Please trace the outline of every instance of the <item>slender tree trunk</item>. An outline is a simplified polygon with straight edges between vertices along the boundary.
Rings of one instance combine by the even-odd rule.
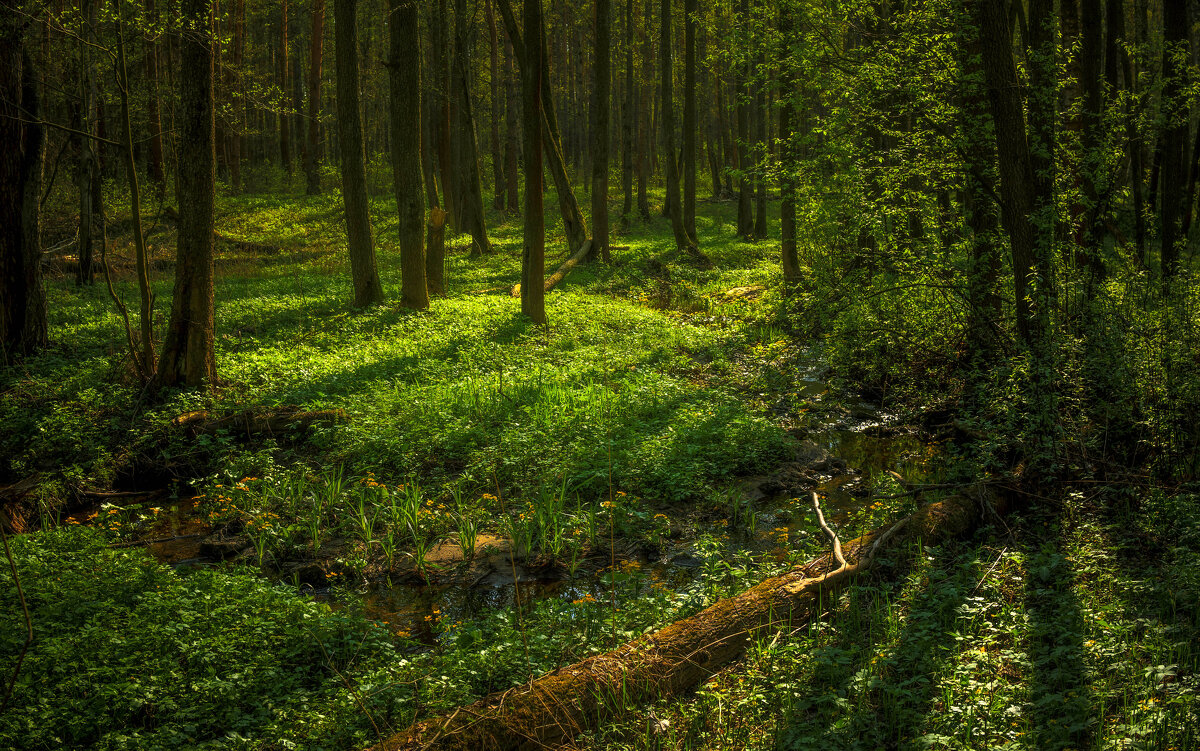
[[[651,217],[647,191],[651,172],[651,158],[650,153],[652,134],[650,125],[652,81],[653,75],[653,49],[651,41],[652,16],[651,12],[652,0],[644,0],[645,8],[645,19],[641,29],[642,65],[642,75],[639,84],[639,105],[637,113],[638,140],[636,157],[637,173],[637,198],[638,212],[644,221],[650,221]]]
[[[422,96],[421,103],[422,114],[421,151],[421,164],[429,209],[426,227],[426,248],[425,253],[426,287],[430,295],[441,295],[445,294],[444,269],[444,230],[446,214],[440,203],[433,163],[433,140],[436,127],[434,120],[437,115],[430,106],[429,98]]]
[[[493,0],[486,0],[486,20],[489,34],[491,114],[490,121],[490,149],[493,172],[494,190],[494,208],[499,211],[505,211],[506,207],[505,175],[499,131],[500,114],[504,109],[501,98],[500,73],[497,29],[493,9]]]
[[[591,255],[600,254],[605,263],[611,262],[609,247],[608,184],[609,170],[610,56],[610,0],[595,0],[595,48],[593,98],[591,123],[593,130],[592,153],[592,217],[593,241]]]
[[[1164,286],[1169,286],[1177,272],[1179,263],[1179,244],[1187,239],[1180,234],[1180,223],[1184,213],[1183,200],[1185,189],[1189,110],[1183,92],[1183,78],[1189,60],[1188,49],[1187,16],[1185,0],[1163,0],[1163,77],[1164,127],[1159,140],[1161,172],[1159,231],[1161,242],[1161,272]]]
[[[283,93],[288,90],[291,79],[291,67],[289,59],[289,13],[288,0],[282,0],[281,6],[279,55],[280,65],[280,89]],[[289,176],[293,174],[293,167],[291,137],[291,126],[292,118],[286,105],[279,111],[279,141],[281,162],[284,169]]]
[[[417,0],[389,0],[390,59],[388,63],[390,92],[391,156],[398,217],[398,230],[401,260],[402,290],[401,305],[413,309],[427,309],[429,305],[426,276],[426,262],[422,231],[425,211],[420,158],[421,138],[421,67]]]
[[[737,144],[735,168],[739,170],[738,197],[737,234],[744,238],[752,237],[754,230],[754,223],[752,203],[752,185],[749,177],[750,163],[750,102],[749,71],[747,65],[735,65],[734,90],[736,94]],[[745,26],[749,23],[749,0],[739,0],[738,14],[740,25]]]
[[[430,14],[430,33],[432,42],[434,79],[430,88],[434,95],[434,110],[436,127],[433,132],[444,207],[448,215],[447,220],[457,227],[461,226],[457,203],[458,193],[452,158],[452,128],[451,109],[452,89],[450,67],[451,41],[447,26],[450,10],[447,0],[439,0],[438,5]]]
[[[781,166],[781,264],[785,285],[792,286],[800,280],[801,274],[797,248],[795,195],[796,197],[795,172],[797,161],[794,142],[795,138],[792,121],[797,79],[792,58],[791,47],[794,24],[793,17],[794,9],[785,3],[781,5],[779,12],[779,30],[782,43],[781,58],[779,62],[781,74],[781,102],[779,116],[779,132],[782,143],[780,160]]]
[[[521,133],[520,128],[521,86],[519,76],[515,73],[513,45],[506,33],[505,40],[505,137],[504,163],[507,213],[518,216],[520,212],[519,197],[519,158]]]
[[[181,67],[188,74],[179,78],[178,154],[177,187],[179,206],[177,253],[171,314],[153,384],[157,388],[179,385],[209,389],[216,384],[213,269],[214,236],[215,148],[213,21],[208,0],[181,0],[181,16],[185,25],[180,45]]]
[[[158,70],[160,45],[155,37],[151,37],[146,40],[145,58],[144,62],[147,93],[147,114],[149,134],[149,175],[156,197],[161,201],[165,197],[166,181],[165,177],[160,96],[159,91],[159,74]],[[149,21],[156,23],[158,19],[158,14],[155,0],[145,0],[145,14]]]
[[[454,152],[451,157],[456,167],[456,186],[459,191],[455,200],[458,228],[472,234],[473,242],[472,254],[484,254],[492,252],[485,224],[476,130],[469,84],[471,37],[466,0],[456,0],[454,52],[452,78],[453,82],[452,95],[456,103],[454,132],[455,136]]]
[[[81,10],[84,29],[78,41],[79,59],[79,115],[77,128],[80,132],[78,138],[79,158],[77,176],[78,183],[79,217],[77,263],[75,282],[77,286],[94,284],[94,231],[93,222],[96,208],[93,204],[94,184],[99,176],[99,168],[94,137],[98,111],[93,66],[92,50],[97,44],[97,0],[82,0]]]
[[[312,22],[310,46],[310,64],[308,82],[308,119],[307,136],[303,153],[304,169],[306,176],[306,190],[308,195],[318,195],[321,191],[319,163],[321,98],[322,65],[325,11],[325,0],[312,0]]]
[[[768,234],[767,223],[767,188],[765,176],[767,158],[767,110],[764,83],[760,81],[755,86],[753,121],[755,125],[755,185],[755,212],[754,235],[757,240],[766,239]],[[761,70],[766,66],[760,59],[757,68]]]
[[[637,117],[633,62],[633,41],[632,18],[633,0],[626,0],[624,8],[623,36],[625,47],[625,75],[622,138],[623,142],[622,155],[622,182],[623,198],[621,215],[623,222],[627,222],[632,211],[633,199],[633,135]]]
[[[522,312],[537,324],[546,324],[543,281],[544,273],[544,237],[542,151],[542,93],[544,24],[542,18],[541,0],[524,0],[524,55],[522,68],[523,92],[523,123],[525,163],[525,199],[521,297]]]
[[[227,70],[227,91],[233,105],[230,126],[227,132],[227,151],[230,174],[231,189],[236,193],[242,190],[241,171],[244,121],[245,93],[241,88],[245,36],[244,29],[244,18],[245,0],[236,0],[234,7],[232,64]]]
[[[685,27],[684,102],[682,139],[683,205],[683,223],[688,236],[695,242],[697,237],[695,221],[696,205],[696,63],[695,16],[697,12],[697,0],[685,0]]]
[[[696,252],[696,240],[689,235],[684,224],[678,171],[676,159],[673,95],[673,63],[671,29],[671,0],[662,0],[661,5],[660,50],[661,73],[660,87],[661,91],[661,102],[660,109],[663,132],[665,157],[666,198],[670,213],[670,219],[677,247],[681,250]]]
[[[383,294],[377,270],[369,213],[369,202],[366,186],[361,122],[360,117],[357,28],[357,0],[334,0],[338,142],[341,158],[342,191],[347,230],[349,254],[354,291],[354,306],[361,308],[382,302]]]

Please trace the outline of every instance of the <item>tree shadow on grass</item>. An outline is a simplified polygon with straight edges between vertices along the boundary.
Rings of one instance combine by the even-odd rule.
[[[1025,558],[1025,611],[1028,619],[1029,641],[1025,646],[1029,662],[1028,686],[1029,694],[1026,716],[1034,747],[1051,751],[1059,749],[1084,748],[1088,745],[1094,716],[1092,712],[1092,695],[1084,645],[1087,628],[1081,606],[1073,587],[1075,574],[1064,552],[1066,541],[1060,531],[1063,519],[1036,514],[1031,519],[1032,524],[1045,524],[1045,532],[1040,535],[1027,535],[1022,547]]]
[[[885,585],[854,590],[846,626],[849,637],[864,640],[872,647],[859,653],[856,660],[821,667],[813,678],[827,686],[824,696],[804,699],[793,710],[797,714],[778,739],[780,749],[896,749],[906,747],[925,716],[935,705],[936,675],[948,654],[958,646],[954,637],[959,610],[973,583],[964,572],[969,570],[951,548],[930,548],[912,552],[908,561],[900,564],[905,571],[924,566],[916,556],[925,555],[928,565],[923,567],[919,593],[915,596],[898,635],[889,634],[895,616],[890,613],[897,605]],[[822,672],[837,679],[821,679]]]

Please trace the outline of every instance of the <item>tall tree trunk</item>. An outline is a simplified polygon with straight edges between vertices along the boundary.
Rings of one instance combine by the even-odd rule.
[[[633,145],[637,114],[636,107],[636,93],[633,66],[633,41],[632,18],[633,0],[626,0],[624,8],[623,36],[625,48],[625,69],[624,104],[622,114],[622,185],[623,197],[621,214],[623,222],[627,222],[633,206]]]
[[[421,68],[417,0],[389,0],[390,57],[388,64],[390,91],[391,157],[397,206],[402,282],[401,305],[414,309],[425,309],[429,307],[426,273],[426,262],[422,231],[425,211],[420,158],[421,140]]]
[[[307,136],[303,152],[304,169],[306,177],[306,191],[308,195],[318,195],[321,191],[318,154],[320,142],[321,86],[325,8],[325,0],[312,0],[312,21],[310,45],[310,63],[308,81],[308,119]]]
[[[291,67],[289,59],[289,13],[288,0],[282,0],[280,20],[280,39],[279,48],[280,72],[280,92],[287,92],[291,81]],[[279,111],[279,141],[281,162],[284,169],[289,176],[293,173],[293,167],[291,141],[291,126],[292,118],[285,104]]]
[[[738,197],[737,234],[745,239],[753,236],[754,224],[751,193],[752,188],[749,176],[750,164],[750,108],[749,63],[743,65],[735,65],[734,89],[736,97],[737,143],[735,168],[739,170]],[[737,13],[739,26],[745,27],[749,26],[749,0],[740,0]]]
[[[439,0],[438,5],[430,14],[430,33],[432,45],[433,82],[430,88],[434,98],[433,108],[436,127],[433,132],[444,207],[448,215],[448,219],[456,228],[461,226],[457,204],[458,192],[452,158],[452,129],[451,108],[452,90],[450,64],[451,42],[447,24],[451,13],[447,0]]]
[[[422,97],[421,102],[422,115],[421,126],[421,163],[427,200],[429,207],[426,229],[426,246],[425,253],[426,285],[429,295],[441,295],[445,294],[444,269],[444,230],[446,214],[440,203],[433,163],[433,142],[436,125],[434,121],[437,115],[432,108],[428,97]]]
[[[452,95],[456,103],[454,128],[455,142],[454,152],[451,157],[456,168],[456,186],[459,191],[455,200],[457,227],[470,233],[473,239],[472,254],[484,254],[492,252],[485,224],[476,130],[471,99],[469,69],[472,45],[466,0],[456,0],[454,53],[452,77],[453,81]]]
[[[647,192],[651,171],[651,162],[650,149],[653,136],[650,125],[652,81],[653,77],[653,49],[651,41],[652,17],[651,9],[652,5],[651,0],[644,0],[645,14],[641,30],[642,66],[642,75],[639,84],[639,103],[637,113],[638,142],[636,155],[638,212],[644,221],[650,221],[651,216]]]
[[[493,172],[494,192],[494,208],[499,211],[505,211],[506,207],[505,175],[499,131],[500,114],[504,109],[501,97],[498,37],[493,8],[493,0],[486,0],[486,19],[489,33],[491,114],[490,121],[490,149]]]
[[[9,364],[18,356],[33,354],[48,345],[47,305],[41,267],[40,226],[40,200],[44,131],[40,124],[41,112],[36,75],[24,43],[25,28],[20,16],[7,12],[0,17],[0,145],[0,209],[0,279],[0,363]]]
[[[524,54],[521,68],[523,85],[523,122],[525,165],[525,198],[521,298],[522,312],[537,324],[546,324],[543,281],[544,273],[544,236],[542,150],[541,146],[543,121],[541,95],[542,89],[544,24],[542,18],[541,0],[524,0]]]
[[[660,107],[665,153],[666,200],[669,207],[671,224],[677,248],[691,252],[696,251],[696,241],[688,233],[684,224],[680,192],[680,184],[676,159],[673,90],[673,63],[671,29],[671,0],[661,0],[660,54],[661,70],[660,88],[661,92],[661,103]]]
[[[240,85],[242,78],[242,67],[244,56],[244,20],[245,0],[235,0],[234,8],[233,31],[232,64],[226,69],[227,93],[233,106],[227,134],[227,156],[230,175],[230,186],[234,193],[241,191],[242,134],[245,124],[244,118],[245,94]]]
[[[696,25],[694,17],[697,12],[697,0],[685,0],[685,50],[684,73],[684,101],[682,138],[683,204],[683,223],[688,236],[695,241],[697,237],[695,221],[696,205],[696,51],[695,29]]]
[[[611,262],[609,244],[608,188],[609,164],[610,64],[610,0],[595,0],[595,49],[592,118],[593,137],[592,144],[592,207],[593,241],[591,255],[599,253],[605,263]]]
[[[507,214],[516,215],[520,214],[519,195],[519,158],[521,133],[520,128],[521,86],[520,79],[515,70],[513,45],[506,33],[505,38],[505,131],[504,164]]]
[[[1161,240],[1161,269],[1164,286],[1169,286],[1178,269],[1179,261],[1179,243],[1187,239],[1180,234],[1180,223],[1184,213],[1183,198],[1186,193],[1185,189],[1189,110],[1183,91],[1183,79],[1189,60],[1186,0],[1163,0],[1163,34],[1164,44],[1162,68],[1163,76],[1164,127],[1159,140],[1161,171],[1159,223],[1159,233]]]
[[[754,109],[755,168],[755,212],[754,237],[760,240],[767,238],[767,188],[765,176],[767,158],[767,113],[765,89],[765,83],[760,80],[755,84]],[[765,64],[760,57],[756,67],[760,71],[765,70]]]
[[[216,384],[213,269],[214,237],[215,149],[213,21],[208,0],[181,0],[181,15],[184,25],[180,47],[181,67],[188,75],[179,77],[178,152],[177,189],[179,205],[177,253],[171,314],[153,384],[157,388],[179,385],[209,389]]]
[[[348,247],[354,291],[354,306],[360,308],[382,302],[383,294],[377,270],[369,213],[369,204],[366,186],[361,122],[360,115],[357,28],[357,0],[334,0],[338,142],[341,158],[342,191],[348,238]]]
[[[541,56],[540,86],[539,101],[542,118],[541,143],[556,190],[560,211],[569,248],[572,252],[579,249],[589,238],[586,225],[566,170],[551,89],[547,49],[542,49]],[[507,32],[515,50],[517,59],[524,61],[528,59],[527,44],[523,39],[509,0],[498,0],[498,5]],[[547,46],[544,34],[541,45]]]
[[[796,194],[795,175],[798,160],[795,153],[795,137],[792,120],[797,79],[791,49],[794,24],[793,17],[794,9],[785,3],[779,8],[779,30],[781,41],[781,55],[779,63],[781,75],[781,99],[779,118],[779,132],[782,143],[780,159],[781,167],[781,264],[785,285],[791,286],[798,282],[801,276],[797,247],[795,198]]]
[[[75,282],[77,286],[88,285],[94,283],[94,229],[93,224],[96,208],[94,204],[94,184],[99,177],[99,168],[94,137],[98,109],[93,67],[92,52],[97,45],[97,0],[82,0],[81,12],[84,29],[78,40],[79,60],[79,116],[77,121],[79,158],[77,173],[78,203],[79,217],[77,263]]]
[[[148,100],[147,105],[147,114],[149,134],[149,176],[157,198],[161,201],[165,196],[166,185],[162,134],[161,101],[159,90],[159,74],[158,70],[160,46],[156,37],[147,38],[144,64]],[[157,6],[154,0],[146,0],[145,5],[146,19],[152,23],[157,23],[158,17]]]

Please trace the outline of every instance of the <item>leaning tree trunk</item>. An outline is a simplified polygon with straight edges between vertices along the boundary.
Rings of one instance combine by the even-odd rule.
[[[414,751],[436,747],[444,751],[500,751],[567,747],[577,735],[612,722],[630,705],[674,696],[711,677],[724,666],[739,658],[754,641],[792,630],[827,612],[841,590],[871,569],[880,552],[918,543],[926,547],[941,544],[972,531],[990,517],[1008,510],[1005,497],[987,497],[985,487],[973,496],[963,495],[925,506],[891,527],[878,529],[842,546],[842,557],[857,561],[840,565],[833,555],[822,556],[806,565],[765,581],[735,597],[718,602],[702,612],[604,654],[564,667],[510,690],[487,697],[444,718],[427,719],[373,747],[370,751]]]
[[[414,309],[425,309],[429,307],[422,229],[424,217],[424,199],[420,159],[421,139],[421,84],[417,0],[389,0],[390,57],[388,64],[390,91],[391,155],[397,207],[402,281],[401,305]]]
[[[609,154],[610,76],[610,0],[595,0],[595,50],[592,119],[592,207],[593,239],[591,255],[599,253],[605,262],[610,262],[608,200]]]
[[[0,208],[0,298],[0,363],[10,363],[15,357],[34,353],[48,345],[47,305],[41,270],[40,222],[39,209],[44,132],[39,122],[40,114],[38,88],[31,61],[23,43],[23,25],[19,17],[5,13],[0,19],[0,145]]]
[[[522,57],[523,113],[525,164],[525,199],[521,302],[522,312],[538,324],[546,324],[544,300],[545,296],[542,281],[544,274],[544,233],[542,151],[541,146],[543,122],[541,101],[543,64],[542,60],[544,31],[540,0],[524,0],[524,53]],[[522,48],[513,35],[514,47]]]
[[[320,139],[321,88],[325,7],[325,0],[313,0],[310,48],[310,64],[308,80],[308,127],[303,152],[303,165],[306,177],[306,191],[308,195],[318,195],[321,190],[318,154]]]
[[[568,246],[573,251],[582,246],[589,238],[585,222],[566,171],[550,85],[546,43],[543,35],[542,40],[540,82],[539,103],[541,115],[541,143],[556,190]],[[510,0],[498,0],[498,6],[509,38],[516,52],[517,59],[523,62],[528,59],[527,45],[517,24]],[[522,69],[522,81],[527,72]]]
[[[357,0],[335,0],[335,58],[337,89],[338,141],[341,157],[342,186],[354,296],[354,306],[360,308],[382,302],[383,294],[377,271],[366,186],[358,87]]]
[[[185,25],[180,44],[181,66],[189,74],[179,78],[178,152],[179,158],[177,187],[179,206],[178,236],[172,311],[153,383],[155,388],[170,386],[211,387],[215,384],[213,258],[214,249],[215,125],[213,92],[214,78],[213,36],[208,0],[182,0],[181,15]]]

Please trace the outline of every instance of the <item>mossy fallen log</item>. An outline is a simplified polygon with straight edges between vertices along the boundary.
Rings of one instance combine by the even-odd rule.
[[[765,581],[737,596],[720,601],[704,611],[606,653],[554,671],[521,686],[485,698],[445,716],[426,720],[377,744],[370,751],[543,749],[568,744],[577,735],[614,719],[622,707],[678,694],[712,676],[717,670],[742,656],[753,639],[782,628],[793,628],[825,612],[840,590],[870,568],[881,551],[918,540],[931,546],[968,533],[994,514],[1004,514],[1008,502],[982,485],[942,501],[925,506],[895,525],[878,529],[843,545],[844,556],[853,562],[843,567],[830,554]]]
[[[248,409],[227,415],[212,415],[206,409],[182,414],[172,420],[172,425],[192,435],[213,434],[222,431],[247,435],[264,434],[279,435],[301,430],[320,424],[334,424],[348,422],[350,418],[345,411],[338,409],[309,411],[294,407],[281,407],[268,410]]]

